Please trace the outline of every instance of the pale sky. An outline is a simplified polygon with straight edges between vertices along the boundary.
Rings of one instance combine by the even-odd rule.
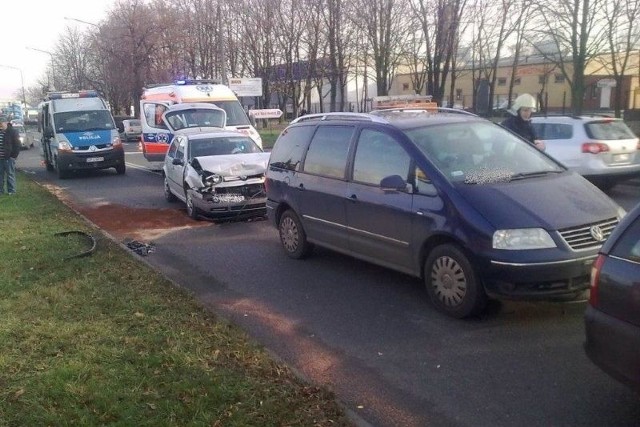
[[[67,26],[76,28],[80,31],[92,31],[92,26],[65,19],[65,17],[78,19],[96,24],[105,19],[108,11],[116,0],[17,0],[6,4],[3,2],[0,30],[3,47],[0,57],[0,100],[14,99],[16,92],[21,93],[21,69],[25,88],[35,85],[40,78],[46,81],[45,69],[51,60],[51,55],[29,49],[29,47],[52,52],[59,37]]]

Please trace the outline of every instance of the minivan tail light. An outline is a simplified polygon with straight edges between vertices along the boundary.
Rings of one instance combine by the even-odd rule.
[[[605,260],[605,256],[600,253],[592,265],[591,271],[590,284],[590,291],[589,302],[592,307],[597,307],[599,302],[598,297],[599,287],[600,273]]]
[[[609,151],[609,147],[607,144],[595,142],[587,142],[582,144],[582,153],[587,153],[596,154]]]

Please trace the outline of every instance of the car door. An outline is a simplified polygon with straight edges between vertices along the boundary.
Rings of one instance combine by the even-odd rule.
[[[308,239],[313,242],[344,252],[348,251],[348,240],[346,226],[345,199],[347,184],[345,177],[347,162],[351,141],[356,128],[351,125],[324,125],[318,127],[308,146],[301,173],[297,175],[296,189],[299,193],[300,213]]]
[[[347,187],[346,215],[349,233],[349,248],[355,255],[383,265],[409,272],[412,268],[411,244],[412,224],[412,207],[413,197],[411,188],[407,183],[411,167],[411,157],[394,135],[381,130],[365,128],[360,131],[356,145],[350,182]],[[403,188],[391,188],[380,186],[383,179],[394,175],[402,179],[405,184]]]
[[[175,194],[180,198],[184,198],[183,179],[184,171],[186,164],[186,137],[182,136],[176,136],[174,139],[170,148],[174,157],[165,163],[167,163],[167,176],[171,190]],[[172,151],[175,147],[175,153]]]

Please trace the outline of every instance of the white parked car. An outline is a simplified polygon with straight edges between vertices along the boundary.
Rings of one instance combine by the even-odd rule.
[[[225,120],[220,120],[216,112],[207,110],[216,109],[224,114],[223,110],[210,105],[205,109],[186,108],[185,104],[170,108],[164,115],[164,121],[175,134],[165,157],[163,169],[165,198],[169,201],[180,200],[186,204],[188,215],[194,219],[205,216],[215,219],[232,219],[266,215],[266,198],[264,184],[269,157],[250,137],[239,132],[223,130]],[[215,123],[220,127],[211,126]]]
[[[135,141],[139,141],[142,133],[142,129],[140,120],[136,119],[126,119],[122,121],[122,126],[123,130],[122,134],[123,140],[127,142],[132,140]]]
[[[23,124],[13,124],[14,130],[18,133],[21,149],[28,149],[34,146],[33,140],[28,134]]]
[[[549,116],[545,117],[533,117],[532,122],[537,139],[544,140],[546,148],[545,152],[563,164],[568,168],[575,171],[604,189],[610,188],[620,181],[631,178],[640,176],[640,140],[621,119],[593,116]]]

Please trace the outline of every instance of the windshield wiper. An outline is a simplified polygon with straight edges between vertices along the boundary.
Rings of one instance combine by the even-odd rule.
[[[523,173],[518,173],[511,175],[511,181],[544,176],[550,174],[554,174],[561,173],[564,171],[560,170],[549,170],[545,171],[538,171]]]

